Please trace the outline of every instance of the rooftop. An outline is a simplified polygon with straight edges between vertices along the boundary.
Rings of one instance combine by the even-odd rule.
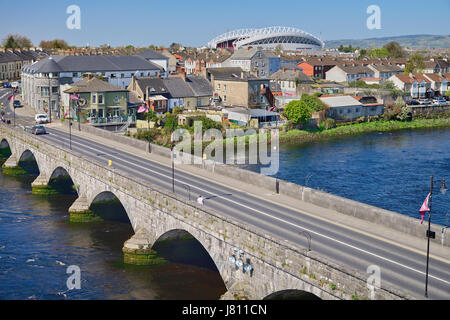
[[[354,106],[362,106],[362,103],[361,103],[354,98],[350,96],[334,96],[330,97],[321,97],[319,98],[320,100],[331,108],[335,107]]]
[[[90,72],[117,71],[134,71],[134,72],[142,70],[161,70],[163,68],[139,56],[62,56],[54,55],[41,60],[22,69],[27,72],[45,73],[54,72]],[[49,64],[49,60],[54,60]]]

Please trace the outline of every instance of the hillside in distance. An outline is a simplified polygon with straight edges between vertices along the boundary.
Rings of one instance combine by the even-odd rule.
[[[387,43],[391,41],[395,41],[399,43],[402,47],[417,48],[415,49],[422,48],[426,49],[435,48],[450,48],[450,35],[408,35],[404,36],[383,37],[379,38],[372,38],[356,40],[352,39],[336,40],[330,40],[325,42],[327,48],[336,48],[341,45],[346,46],[351,45],[354,47],[366,48],[375,47],[381,47]]]

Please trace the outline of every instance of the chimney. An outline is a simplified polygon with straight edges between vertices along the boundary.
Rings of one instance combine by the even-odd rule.
[[[286,72],[286,68],[282,68],[282,71],[283,73]]]

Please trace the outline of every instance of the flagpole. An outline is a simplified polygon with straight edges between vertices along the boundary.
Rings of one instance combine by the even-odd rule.
[[[426,270],[425,290],[425,297],[428,298],[428,281],[429,261],[429,255],[430,241],[430,237],[431,217],[431,207],[432,201],[433,181],[433,175],[431,175],[430,182],[430,187],[429,206],[429,211],[428,209],[429,215],[428,223],[427,242],[427,251]]]

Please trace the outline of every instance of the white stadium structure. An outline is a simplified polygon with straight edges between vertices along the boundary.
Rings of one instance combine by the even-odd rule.
[[[283,50],[320,50],[325,46],[322,40],[302,30],[296,28],[275,26],[276,27],[257,28],[259,29],[241,29],[228,32],[216,37],[208,43],[208,47],[213,48],[225,48],[236,49],[251,46],[274,50],[279,44]]]

